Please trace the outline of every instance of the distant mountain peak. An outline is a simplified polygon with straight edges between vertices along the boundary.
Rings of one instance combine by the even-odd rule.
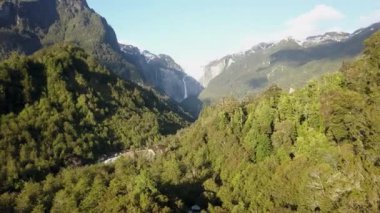
[[[65,4],[71,8],[81,11],[80,10],[86,9],[84,8],[88,8],[88,5],[86,0],[57,0],[61,3]],[[26,1],[41,1],[39,0],[23,0]]]
[[[273,43],[262,42],[256,45],[251,48],[251,51],[258,51],[267,49],[273,46],[275,44]]]
[[[355,36],[359,34],[368,33],[373,33],[373,31],[375,31],[379,30],[380,26],[380,22],[376,22],[378,23],[375,23],[371,25],[370,26],[365,28],[361,28],[355,31],[351,34],[351,37]]]
[[[139,55],[141,54],[140,49],[132,45],[124,44],[120,44],[120,48],[122,52],[127,53],[131,55]]]
[[[148,62],[152,61],[158,58],[158,56],[146,50],[144,50],[143,52],[142,50],[142,55],[144,56],[147,61]]]
[[[164,54],[159,54],[157,55],[146,50],[141,50],[135,46],[131,45],[120,44],[120,49],[130,61],[134,61],[135,66],[142,71],[144,78],[145,82],[157,89],[163,92],[177,102],[181,102],[190,97],[197,97],[203,89],[199,82],[194,79],[186,74],[182,67],[178,64],[175,61],[171,56]]]
[[[159,54],[158,57],[165,62],[167,67],[170,69],[177,70],[177,71],[184,72],[183,68],[175,62],[173,58],[171,56],[164,54]]]
[[[334,42],[341,42],[349,38],[350,36],[350,34],[345,32],[327,32],[327,33],[320,35],[311,36],[307,37],[302,46],[308,47],[311,46],[329,43]]]
[[[363,48],[362,42],[376,31],[380,29],[380,23],[376,23],[372,25],[358,30],[353,33],[339,32],[328,32],[318,35],[310,36],[301,40],[297,38],[289,37],[273,42],[262,42],[255,45],[248,50],[234,54],[230,54],[217,60],[212,61],[208,65],[204,66],[204,73],[200,80],[205,89],[200,95],[200,98],[204,100],[210,100],[230,95],[243,96],[253,92],[257,92],[264,88],[270,84],[276,84],[286,88],[291,86],[293,88],[301,85],[312,77],[315,77],[326,71],[332,71],[338,69],[343,60],[348,60],[360,54]]]
[[[139,56],[143,56],[143,59],[148,63],[156,62],[159,63],[163,64],[167,69],[173,70],[181,72],[184,72],[183,68],[175,62],[175,61],[171,56],[164,54],[159,54],[157,55],[147,50],[140,50],[139,48],[132,45],[126,44],[120,44],[120,47],[121,51],[129,55]]]

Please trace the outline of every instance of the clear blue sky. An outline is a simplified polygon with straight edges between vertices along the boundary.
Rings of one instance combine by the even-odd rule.
[[[213,60],[223,56],[249,48],[259,41],[273,41],[288,36],[292,36],[300,39],[306,36],[334,30],[351,32],[360,27],[364,27],[374,22],[380,21],[380,0],[332,0],[328,1],[304,0],[109,0],[88,0],[89,6],[102,15],[115,30],[120,42],[135,45],[142,49],[146,49],[156,54],[161,53],[169,54],[184,68],[186,72],[198,79],[202,73],[202,66]]]

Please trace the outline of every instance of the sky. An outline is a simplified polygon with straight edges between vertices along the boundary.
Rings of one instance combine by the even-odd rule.
[[[308,36],[315,35],[330,31],[339,31],[352,32],[357,29],[380,21],[380,0],[271,0],[113,0],[109,1],[103,0],[87,0],[89,6],[106,19],[115,31],[120,43],[135,45],[141,49],[157,54],[161,53],[170,55],[190,75],[199,80],[203,72],[203,67],[210,62],[226,55],[246,50],[258,43],[274,41],[291,36],[297,39],[303,39]]]

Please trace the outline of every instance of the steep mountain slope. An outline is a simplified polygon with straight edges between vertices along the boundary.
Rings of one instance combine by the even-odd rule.
[[[161,180],[183,188],[167,192],[169,197],[179,198],[189,205],[196,203],[211,212],[351,212],[379,212],[380,188],[378,177],[380,173],[380,159],[378,154],[380,150],[380,67],[380,31],[366,42],[367,47],[362,58],[351,64],[345,64],[339,73],[329,74],[316,81],[309,82],[305,87],[291,94],[276,87],[272,87],[260,95],[242,102],[226,99],[219,104],[205,109],[196,123],[168,141],[176,149],[175,153],[168,154],[164,162],[169,161],[171,165],[170,176],[163,175]],[[193,189],[191,196],[183,192],[189,185]],[[167,171],[164,166],[160,172]]]
[[[42,50],[29,57],[14,55],[8,60],[0,63],[0,158],[0,191],[9,190],[16,190],[24,180],[39,180],[49,173],[57,172],[61,167],[76,166],[96,161],[103,155],[129,148],[148,146],[158,141],[163,135],[172,134],[187,125],[190,117],[173,103],[158,96],[153,92],[122,80],[102,67],[91,57],[78,48],[70,45],[65,45]]]
[[[71,42],[80,46],[93,55],[103,64],[115,72],[128,79],[137,80],[141,79],[140,75],[127,60],[122,57],[118,44],[115,33],[111,27],[107,24],[106,20],[89,8],[85,0],[34,0],[30,1],[26,0],[8,0],[0,2],[0,58],[5,59],[11,51],[18,51],[23,53],[30,54],[43,47],[62,42]]]
[[[166,151],[151,161],[142,158],[132,159],[119,159],[115,164],[90,166],[79,168],[68,168],[39,182],[28,181],[21,186],[19,191],[2,192],[0,199],[0,210],[27,212],[36,211],[69,212],[187,212],[194,203],[210,212],[380,212],[380,156],[380,31],[367,41],[364,53],[356,62],[344,65],[339,73],[326,75],[291,94],[276,87],[272,87],[260,95],[243,102],[225,99],[221,104],[206,108],[196,123],[190,127],[162,141],[162,146],[166,146]]]
[[[144,80],[147,84],[157,89],[172,98],[177,102],[181,102],[190,97],[197,97],[204,88],[195,79],[185,73],[183,70],[170,56],[162,54],[158,55],[153,54],[148,51],[141,51],[136,47],[129,45],[125,45],[121,44],[121,49],[127,58],[137,67],[141,70],[143,74]]]
[[[259,92],[273,84],[277,84],[282,88],[286,90],[304,85],[307,81],[324,73],[337,70],[343,61],[350,61],[361,53],[363,46],[363,41],[378,30],[380,29],[380,22],[369,27],[358,30],[351,34],[333,32],[322,35],[310,37],[303,42],[288,38],[275,43],[262,43],[243,53],[227,56],[219,60],[212,62],[205,67],[205,73],[201,81],[206,88],[200,95],[200,99],[206,102],[229,96],[239,97],[243,97],[249,94]]]
[[[137,56],[127,51],[121,51],[114,31],[107,23],[105,19],[89,8],[85,0],[5,0],[0,2],[0,59],[4,59],[8,57],[12,51],[17,51],[21,53],[30,54],[42,48],[58,43],[73,43],[84,49],[109,69],[124,79],[152,86],[180,103],[186,97],[197,96],[203,88],[199,85],[197,81],[186,75],[180,67],[168,56],[163,55],[157,56],[153,56],[152,60],[146,61],[145,55],[141,53]],[[185,87],[187,90],[185,95]]]

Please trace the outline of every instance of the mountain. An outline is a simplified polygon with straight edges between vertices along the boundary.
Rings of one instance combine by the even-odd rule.
[[[203,76],[201,82],[206,89],[199,95],[200,99],[206,102],[211,102],[223,97],[233,96],[236,97],[243,97],[253,93],[258,93],[271,85],[276,84],[286,90],[299,87],[305,84],[307,81],[327,72],[331,72],[337,70],[343,62],[352,60],[362,52],[363,48],[362,44],[364,40],[380,29],[380,23],[376,23],[366,28],[360,29],[351,34],[340,32],[329,32],[322,35],[312,36],[307,38],[303,41],[299,41],[292,38],[284,39],[278,42],[266,43],[261,43],[244,52],[226,56],[219,60],[213,61],[205,67]]]
[[[95,59],[76,46],[68,45],[57,45],[37,52],[31,56],[21,56],[14,54],[7,60],[0,63],[0,164],[0,192],[7,190],[16,190],[24,180],[42,180],[47,174],[56,172],[65,167],[82,165],[95,162],[105,155],[127,149],[149,146],[160,140],[164,135],[173,134],[179,129],[188,125],[191,117],[185,113],[173,102],[157,95],[154,91],[148,90],[127,81],[122,80],[99,64]]]
[[[96,59],[122,77],[136,81],[140,80],[140,75],[127,60],[123,58],[119,47],[115,33],[111,27],[107,24],[106,20],[89,8],[85,0],[58,0],[54,1],[50,0],[4,0],[0,2],[0,58],[4,59],[9,56],[10,51],[16,51],[27,54],[30,54],[44,47],[61,42],[69,42],[77,44],[96,57]]]
[[[305,41],[301,42],[301,46],[306,47],[315,46],[324,44],[328,44],[337,42],[341,42],[349,38],[350,36],[350,34],[349,33],[341,32],[328,32],[322,35],[311,36],[306,38]]]
[[[169,178],[173,184],[182,183],[183,188],[168,195],[182,199],[191,205],[195,202],[208,212],[375,212],[379,211],[379,200],[380,187],[377,177],[380,173],[380,159],[378,154],[380,150],[380,66],[380,31],[368,39],[362,56],[353,62],[344,64],[338,72],[326,74],[292,93],[273,86],[256,96],[240,101],[232,99],[225,99],[217,104],[205,108],[197,122],[169,140],[172,144],[178,141],[176,152],[169,157],[170,162],[178,162],[178,175]],[[192,185],[192,195],[188,197],[184,191],[187,185]],[[176,174],[172,169],[170,174]]]
[[[131,45],[125,45],[121,44],[121,50],[125,55],[127,59],[132,62],[138,69],[142,71],[142,75],[146,84],[151,86],[156,89],[162,92],[172,98],[177,102],[181,102],[185,100],[190,97],[197,97],[204,88],[195,79],[185,73],[181,66],[176,63],[170,56],[162,54],[157,55],[153,54],[146,50],[142,51],[135,47]]]
[[[31,54],[40,49],[58,43],[73,43],[79,46],[92,55],[110,70],[117,74],[124,79],[151,86],[179,102],[190,96],[197,96],[203,88],[192,78],[184,73],[181,67],[175,63],[171,57],[164,55],[153,55],[148,52],[140,53],[137,49],[138,55],[134,55],[133,48],[127,51],[126,46],[121,50],[114,31],[104,18],[99,15],[88,6],[85,0],[4,0],[0,2],[0,59],[5,59],[14,51],[26,54]]]
[[[221,59],[213,61],[206,65],[204,69],[204,75],[201,77],[200,82],[202,85],[203,86],[206,88],[212,79],[213,79],[219,75],[225,70],[229,68],[229,66],[235,62],[232,55],[227,55],[229,56],[226,56]]]
[[[173,135],[161,139],[157,148],[150,149],[151,156],[126,156],[108,164],[99,163],[91,166],[69,167],[38,180],[32,179],[14,183],[18,190],[0,190],[0,212],[189,212],[192,206],[205,212],[380,212],[380,186],[379,182],[380,166],[380,31],[366,41],[366,48],[362,56],[354,62],[344,64],[339,72],[327,74],[290,94],[275,86],[271,87],[259,95],[242,101],[226,99],[219,103],[205,108],[195,123]],[[15,168],[12,160],[23,163],[24,174],[30,175],[30,166],[24,158],[2,158],[9,160],[7,164],[1,162],[1,168],[6,168],[14,174]],[[32,141],[26,147],[20,143],[23,156],[35,156],[39,150]],[[21,123],[9,123],[5,131],[1,131],[7,138],[9,130],[16,129]],[[30,116],[38,121],[39,113],[23,112],[23,116]],[[19,140],[35,136],[32,128],[30,137],[27,133],[18,135]],[[5,177],[12,180],[19,179],[14,175]],[[12,146],[7,155],[15,152]],[[45,163],[42,157],[40,165]]]

